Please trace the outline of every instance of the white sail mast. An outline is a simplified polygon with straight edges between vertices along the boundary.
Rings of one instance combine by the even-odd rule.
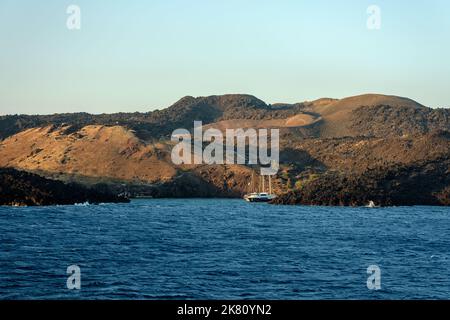
[[[272,194],[272,188],[271,175],[269,175],[269,194]]]

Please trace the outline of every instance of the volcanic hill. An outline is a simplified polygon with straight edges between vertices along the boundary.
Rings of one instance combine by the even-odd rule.
[[[258,168],[242,165],[174,165],[170,157],[173,144],[170,140],[172,131],[179,128],[192,129],[193,121],[202,121],[205,128],[227,129],[232,128],[280,128],[280,170],[274,179],[274,190],[280,195],[278,203],[363,205],[371,199],[382,205],[401,204],[400,192],[405,196],[404,204],[448,204],[450,144],[450,110],[428,108],[410,99],[393,96],[367,94],[338,100],[328,98],[292,104],[281,103],[270,105],[250,95],[231,95],[200,97],[184,97],[168,108],[145,113],[127,113],[92,115],[84,113],[44,115],[13,115],[0,117],[0,167],[8,167],[26,171],[66,182],[74,182],[105,190],[157,197],[237,197],[251,190],[251,175]],[[424,190],[422,185],[430,185],[429,178],[443,176],[434,187]],[[347,193],[355,193],[364,186],[364,196],[345,197]],[[420,189],[424,197],[416,197]]]

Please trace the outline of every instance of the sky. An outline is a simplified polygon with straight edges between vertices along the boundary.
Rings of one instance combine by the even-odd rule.
[[[291,0],[60,0],[0,0],[0,114],[46,114],[68,112],[102,113],[148,111],[167,107],[185,95],[202,96],[235,93],[252,94],[268,103],[293,103],[325,97],[339,98],[366,93],[378,93],[405,96],[431,107],[450,107],[450,0],[372,0],[313,1]],[[80,7],[80,29],[70,30],[66,21],[72,17],[66,10],[71,4]],[[366,9],[375,4],[380,10],[380,29],[368,29],[367,20],[374,18]]]

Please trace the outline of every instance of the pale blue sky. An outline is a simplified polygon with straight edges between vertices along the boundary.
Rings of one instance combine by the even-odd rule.
[[[360,0],[325,1],[277,0],[74,0],[70,1],[56,0],[0,0],[0,114],[23,113],[27,114],[85,111],[94,113],[126,111],[147,111],[168,106],[184,95],[202,96],[229,93],[246,93],[255,95],[268,103],[283,102],[296,102],[324,97],[340,98],[363,93],[382,93],[406,96],[432,107],[450,107],[450,1]],[[66,7],[75,3],[81,7],[81,31],[69,31],[66,27]],[[377,4],[382,10],[381,30],[373,31],[366,29],[367,6]]]

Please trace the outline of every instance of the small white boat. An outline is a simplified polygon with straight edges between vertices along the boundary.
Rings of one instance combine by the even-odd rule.
[[[375,201],[369,201],[368,205],[364,206],[367,208],[377,208],[380,206],[378,206],[373,202]]]

